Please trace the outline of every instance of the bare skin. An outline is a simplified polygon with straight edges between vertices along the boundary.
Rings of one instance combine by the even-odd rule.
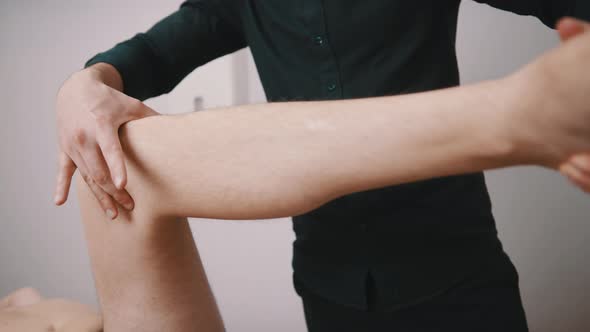
[[[62,332],[98,332],[102,331],[102,318],[91,308],[82,304],[62,299],[45,299],[35,289],[29,288],[24,288],[16,291],[4,298],[0,300],[0,332],[13,332],[17,331],[28,332],[43,332],[47,331]]]
[[[57,111],[57,122],[60,146],[58,174],[54,200],[57,205],[63,205],[67,200],[72,176],[77,168],[85,179],[91,179],[95,185],[91,186],[96,197],[100,199],[104,213],[112,219],[116,218],[120,209],[133,210],[134,200],[125,189],[127,175],[123,153],[117,131],[126,122],[157,114],[137,100],[123,94],[123,80],[115,68],[105,63],[98,63],[73,75],[64,83],[58,95],[56,107]],[[581,155],[563,164],[560,171],[577,185],[583,188],[581,181],[580,167],[589,156]],[[584,22],[570,20],[562,21],[559,31],[562,37],[572,36],[584,30]]]
[[[586,166],[590,157],[588,154],[581,153],[573,156],[559,167],[559,171],[571,181],[575,185],[581,188],[584,188],[584,182],[588,172],[585,166]],[[566,18],[558,22],[557,30],[562,41],[567,41],[585,32],[590,32],[590,23],[570,18]]]
[[[590,90],[590,75],[582,72],[590,67],[590,32],[570,40],[562,47],[547,54],[515,74],[500,80],[464,87],[411,95],[360,100],[253,105],[178,116],[155,116],[127,123],[122,129],[120,136],[126,159],[128,179],[127,189],[137,203],[133,212],[121,212],[115,223],[104,215],[91,178],[76,180],[95,279],[107,332],[128,331],[223,331],[223,325],[185,218],[256,219],[290,216],[303,213],[345,194],[434,177],[478,171],[493,168],[532,164],[557,169],[590,151],[590,109],[586,92]],[[590,191],[590,159],[581,156],[577,162],[581,175],[576,183]]]
[[[117,132],[120,126],[126,122],[158,114],[143,105],[140,101],[123,94],[123,82],[118,72],[108,64],[101,63],[74,74],[64,83],[59,92],[56,105],[57,113],[57,123],[60,147],[59,160],[59,170],[54,200],[57,205],[62,205],[67,199],[72,177],[77,168],[84,178],[93,178],[95,197],[102,197],[101,204],[106,215],[113,219],[117,217],[120,206],[129,211],[134,208],[134,201],[125,189],[127,178],[123,153]]]

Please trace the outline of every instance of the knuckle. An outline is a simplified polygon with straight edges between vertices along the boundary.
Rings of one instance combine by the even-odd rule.
[[[108,208],[112,206],[112,204],[109,196],[103,192],[102,191],[94,190],[94,193],[99,202],[100,205],[105,208]]]
[[[84,145],[85,144],[87,140],[87,136],[84,130],[80,128],[78,129],[76,129],[73,134],[73,141],[78,144],[80,145]]]
[[[83,178],[86,183],[90,185],[90,183],[91,185],[93,181],[92,178],[87,174],[82,175]]]
[[[103,203],[103,206],[107,206],[109,202],[107,197],[106,195],[98,194],[97,193],[97,197],[100,202]]]
[[[108,182],[109,178],[107,174],[102,172],[99,172],[94,175],[94,180],[97,184],[102,185],[106,185]]]

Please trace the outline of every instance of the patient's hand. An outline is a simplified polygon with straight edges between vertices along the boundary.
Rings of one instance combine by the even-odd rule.
[[[16,291],[0,301],[0,332],[43,332],[47,331],[64,332],[97,332],[102,331],[102,318],[91,308],[82,304],[62,299],[44,299],[36,290],[29,288],[25,288]]]

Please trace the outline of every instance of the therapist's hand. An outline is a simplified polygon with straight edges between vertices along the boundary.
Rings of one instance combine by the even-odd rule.
[[[513,106],[505,118],[509,122],[506,126],[518,151],[517,156],[523,164],[535,164],[559,170],[583,190],[590,193],[590,159],[587,155],[590,151],[590,29],[584,24],[574,29],[565,21],[559,24],[561,35],[568,39],[561,46],[545,54],[508,78],[505,86],[508,98]]]
[[[54,200],[57,205],[63,204],[67,199],[73,174],[77,168],[98,200],[109,218],[114,219],[118,216],[118,205],[130,210],[135,206],[133,200],[125,189],[127,178],[124,157],[118,134],[119,127],[126,122],[158,114],[140,101],[122,93],[122,80],[115,68],[107,64],[100,63],[73,74],[63,85],[58,93],[56,105],[58,134],[60,150],[57,182]]]
[[[590,174],[586,169],[588,164],[590,166],[590,152],[588,153],[582,153],[574,155],[565,162],[559,166],[559,171],[573,183],[579,187],[584,188],[586,182],[589,182]],[[571,18],[564,18],[557,24],[556,28],[562,41],[567,41],[585,32],[590,32],[590,22],[587,22]]]

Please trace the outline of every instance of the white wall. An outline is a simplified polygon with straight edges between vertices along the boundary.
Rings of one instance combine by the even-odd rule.
[[[96,302],[74,194],[67,207],[54,208],[51,201],[55,168],[56,140],[54,124],[54,96],[61,83],[91,55],[147,27],[176,8],[179,2],[150,0],[54,1],[0,1],[0,98],[3,108],[0,117],[0,295],[23,285],[33,285],[49,295],[71,297],[87,303]],[[588,196],[577,191],[556,174],[535,168],[523,168],[489,172],[488,177],[500,232],[506,248],[520,270],[523,294],[532,331],[584,331],[590,329],[589,267],[584,258],[590,247],[584,240],[590,237]],[[191,225],[229,331],[304,331],[304,324],[300,303],[291,286],[291,224],[286,220],[251,223],[194,220]],[[554,33],[535,20],[504,13],[467,1],[462,8],[458,46],[463,81],[471,82],[500,76],[514,70],[539,53],[557,43]],[[233,102],[259,102],[265,99],[246,51],[235,57],[221,59],[193,73],[172,94],[152,100],[148,103],[163,113],[190,112],[194,96],[205,96],[205,107],[227,105]]]

